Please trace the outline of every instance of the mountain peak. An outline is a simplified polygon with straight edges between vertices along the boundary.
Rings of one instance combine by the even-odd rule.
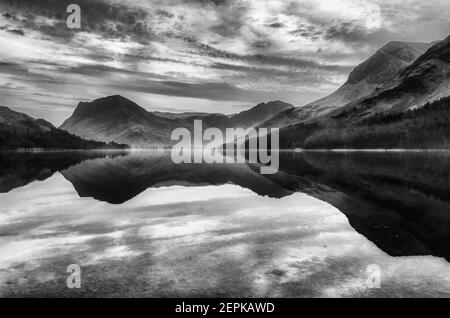
[[[285,102],[278,100],[265,103],[261,103],[250,109],[242,112],[231,117],[231,119],[236,125],[241,127],[248,128],[253,126],[257,126],[265,122],[284,111],[294,108],[294,106]]]
[[[270,101],[266,103],[267,105],[278,106],[284,106],[290,108],[294,107],[294,106],[288,103],[284,102],[280,100],[272,100],[274,101]]]
[[[426,60],[435,59],[437,59],[447,63],[450,63],[450,36],[448,36],[448,37],[432,46],[429,50],[418,59],[417,60],[415,64],[418,64]]]
[[[260,103],[251,109],[247,110],[248,111],[256,109],[265,108],[270,109],[274,109],[276,112],[278,109],[282,109],[285,110],[290,108],[294,108],[295,107],[291,104],[284,102],[280,100],[274,100],[264,103]]]
[[[355,100],[342,108],[331,114],[331,118],[350,121],[359,121],[372,115],[378,113],[398,113],[410,109],[417,109],[427,104],[448,96],[450,92],[450,36],[443,41],[436,43],[412,63],[398,72],[390,81],[387,81],[372,94],[360,100]]]
[[[398,71],[404,68],[412,63],[428,49],[432,45],[429,43],[390,41],[367,60],[356,67],[350,74],[347,83],[350,84],[355,84],[364,81],[370,84],[383,84],[389,80],[398,73]]]
[[[108,113],[115,112],[123,113],[125,115],[130,115],[134,113],[138,114],[147,113],[146,110],[130,100],[120,95],[113,95],[97,99],[91,102],[80,102],[76,108],[73,114],[74,117],[87,117],[91,118],[99,116],[103,116]]]
[[[120,95],[109,95],[111,96],[107,96],[100,99],[102,99],[111,101],[126,102],[132,102],[132,101]]]
[[[428,50],[433,43],[423,43],[391,41],[375,52],[372,56],[362,63],[357,66],[349,75],[347,82],[343,85],[335,92],[327,96],[302,107],[283,112],[269,121],[267,125],[280,127],[294,125],[301,122],[306,122],[330,113],[343,106],[351,102],[371,95],[397,75],[400,71],[404,70]]]

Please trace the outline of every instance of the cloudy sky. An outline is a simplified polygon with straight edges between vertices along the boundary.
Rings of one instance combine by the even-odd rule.
[[[301,106],[333,91],[344,82],[352,68],[391,40],[432,42],[450,35],[450,1],[446,0],[168,0],[69,0],[0,0],[0,104],[31,115],[47,119],[58,125],[71,114],[79,101],[87,101],[108,95],[119,94],[131,99],[149,110],[178,112],[193,111],[236,113],[260,102],[279,99]],[[71,2],[81,6],[81,30],[70,30],[66,24],[66,8]]]

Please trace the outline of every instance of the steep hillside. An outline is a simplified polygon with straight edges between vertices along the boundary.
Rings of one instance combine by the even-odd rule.
[[[294,125],[302,122],[306,122],[325,115],[351,102],[363,98],[372,94],[392,79],[399,71],[403,70],[410,65],[428,49],[433,44],[429,43],[418,43],[400,42],[396,41],[389,43],[379,50],[367,60],[356,67],[350,74],[346,83],[335,92],[326,97],[299,108],[291,109],[281,113],[269,121],[265,125],[272,127],[284,127]]]
[[[450,95],[450,36],[444,40],[436,44],[409,66],[397,74],[394,78],[368,97],[348,104],[342,108],[329,114],[331,118],[340,122],[358,122],[378,113],[394,113],[422,107],[426,104],[440,99]]]
[[[389,114],[379,114],[368,118],[356,124],[351,124],[344,126],[329,127],[314,131],[311,135],[303,139],[302,147],[309,148],[343,148],[366,149],[384,148],[425,149],[450,149],[450,96],[424,106],[420,108],[404,112]]]

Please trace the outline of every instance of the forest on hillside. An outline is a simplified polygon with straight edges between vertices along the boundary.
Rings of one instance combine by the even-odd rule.
[[[419,109],[396,113],[382,113],[374,115],[359,123],[350,126],[322,127],[315,125],[298,125],[282,130],[280,134],[280,142],[281,148],[332,149],[350,148],[355,149],[373,149],[377,148],[386,149],[400,148],[411,149],[450,149],[450,96],[429,104]]]
[[[120,144],[113,142],[107,143],[96,141],[83,139],[60,129],[54,128],[45,132],[19,133],[0,125],[0,149],[34,148],[55,149],[115,149],[121,149],[128,148],[128,146],[124,144]]]

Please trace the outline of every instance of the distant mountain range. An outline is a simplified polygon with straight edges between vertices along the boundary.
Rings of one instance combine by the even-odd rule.
[[[450,68],[450,36],[443,41],[431,43],[390,42],[351,72],[346,83],[330,95],[307,105],[297,108],[290,104],[278,101],[259,104],[249,110],[233,115],[214,114],[191,112],[178,114],[148,111],[130,100],[118,95],[101,98],[90,102],[79,103],[72,115],[58,129],[45,120],[32,118],[4,107],[0,108],[0,147],[33,146],[53,147],[60,142],[72,147],[92,147],[92,141],[100,142],[99,147],[111,142],[140,147],[171,146],[170,136],[173,130],[179,127],[193,128],[194,119],[203,120],[203,128],[214,127],[224,130],[228,128],[275,127],[281,128],[281,148],[321,148],[426,147],[448,147],[450,143],[448,121],[450,104]]]
[[[294,106],[280,101],[276,101],[260,104],[251,109],[232,116],[228,116],[221,114],[191,113],[173,114],[169,113],[149,112],[126,98],[118,95],[98,99],[89,103],[80,103],[70,118],[63,123],[60,128],[86,139],[93,139],[106,142],[114,141],[142,147],[171,145],[170,135],[175,128],[182,127],[193,129],[194,120],[202,119],[204,129],[208,127],[215,127],[223,130],[235,127],[250,128],[261,124],[283,111],[294,108]]]

